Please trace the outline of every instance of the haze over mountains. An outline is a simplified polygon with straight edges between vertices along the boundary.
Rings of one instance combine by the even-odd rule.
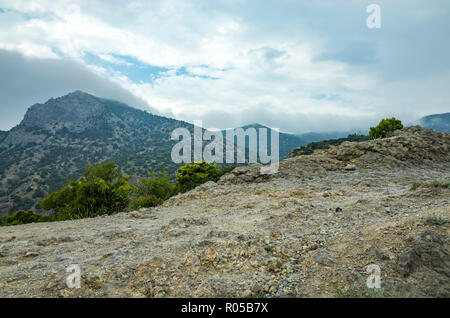
[[[445,113],[441,114],[435,114],[427,116],[424,117],[420,119],[420,125],[425,128],[430,129],[432,129],[439,132],[450,132],[450,113]]]
[[[194,127],[191,123],[155,115],[139,110],[118,101],[103,99],[80,91],[76,91],[62,97],[52,98],[43,104],[35,104],[29,108],[21,123],[7,132],[0,130],[0,214],[12,212],[19,209],[32,209],[39,212],[38,200],[66,185],[67,179],[78,179],[88,163],[95,163],[101,161],[114,161],[124,173],[144,177],[150,172],[158,173],[164,169],[172,176],[181,165],[173,162],[170,156],[172,148],[176,141],[171,140],[171,132],[177,128],[187,128],[192,134]],[[324,133],[314,133],[295,135],[280,132],[279,138],[280,150],[280,159],[286,157],[292,149],[316,141],[335,138],[346,137],[350,132]],[[429,126],[448,129],[449,117],[434,115],[424,121]],[[258,123],[241,127],[245,129],[252,128],[268,128]]]

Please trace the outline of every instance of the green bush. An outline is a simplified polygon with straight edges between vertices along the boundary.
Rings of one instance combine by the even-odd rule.
[[[5,215],[0,218],[0,224],[3,226],[7,226],[23,224],[42,222],[47,222],[54,221],[56,216],[52,215],[45,216],[37,214],[32,211],[28,211],[20,210],[13,213],[13,214],[9,216],[5,216]]]
[[[128,182],[129,178],[118,172],[116,164],[113,162],[106,163],[102,162],[100,164],[88,165],[82,177],[78,181],[68,180],[68,186],[50,194],[45,198],[39,201],[41,208],[45,210],[54,210],[57,214],[57,219],[61,220],[85,218],[105,214],[110,214],[124,210],[128,203],[128,196],[131,188]]]
[[[132,191],[138,195],[143,196],[153,195],[157,198],[159,198],[163,200],[167,200],[169,198],[177,192],[176,185],[172,184],[168,175],[167,172],[161,172],[157,177],[152,173],[148,174],[148,178],[141,179],[139,185]]]
[[[375,127],[370,127],[369,137],[372,139],[384,138],[392,136],[394,131],[403,128],[402,121],[398,120],[393,117],[394,118],[388,119],[382,119],[380,123]]]
[[[410,190],[416,190],[420,187],[424,188],[428,188],[432,187],[437,188],[450,188],[450,180],[446,179],[442,180],[439,180],[431,182],[432,183],[414,182],[412,184]]]
[[[129,210],[132,211],[137,210],[141,208],[147,208],[156,206],[161,204],[165,201],[153,195],[142,195],[144,196],[140,196],[131,198],[129,206]]]
[[[430,224],[437,225],[442,225],[448,222],[448,217],[444,216],[443,213],[439,213],[441,214],[431,214],[424,217],[425,221]]]
[[[176,184],[180,192],[185,192],[190,190],[201,184],[202,184],[208,181],[216,181],[224,174],[232,170],[235,167],[227,167],[217,168],[216,165],[207,163],[203,160],[202,162],[194,162],[186,164],[177,170],[176,180]]]
[[[140,180],[138,186],[133,187],[132,196],[129,207],[129,210],[135,210],[144,207],[152,207],[161,204],[166,200],[177,193],[177,189],[176,185],[171,183],[167,172],[163,172],[156,176],[152,173],[149,174],[148,178],[144,178]]]

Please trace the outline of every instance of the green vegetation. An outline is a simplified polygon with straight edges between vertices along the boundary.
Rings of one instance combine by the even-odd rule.
[[[394,131],[403,128],[402,122],[393,117],[394,118],[388,119],[382,119],[379,124],[375,127],[371,127],[370,130],[369,135],[370,139],[373,139],[384,138],[392,136]]]
[[[450,180],[437,180],[439,181],[435,181],[431,183],[431,186],[437,188],[450,188]]]
[[[383,298],[387,297],[402,298],[411,296],[407,293],[402,293],[399,289],[396,283],[391,283],[389,288],[384,287],[378,288],[369,288],[366,283],[366,281],[361,273],[357,272],[355,274],[356,278],[353,283],[345,287],[340,286],[337,282],[333,282],[329,283],[334,290],[336,297],[341,298]]]
[[[266,298],[266,294],[262,291],[257,291],[253,292],[249,295],[244,297],[245,298]]]
[[[180,192],[185,192],[207,181],[216,181],[224,174],[230,171],[235,167],[226,167],[218,168],[213,164],[203,162],[189,163],[178,169],[175,182],[171,181],[167,171],[156,175],[150,172],[147,178],[142,178],[137,186],[130,184],[131,176],[126,176],[119,172],[117,165],[113,162],[101,163],[87,166],[83,175],[78,181],[68,180],[66,186],[50,194],[45,198],[39,201],[40,207],[44,210],[54,212],[48,216],[43,216],[30,211],[17,211],[11,216],[5,216],[0,219],[0,225],[13,225],[37,222],[59,221],[84,218],[107,214],[111,214],[122,211],[130,211],[159,205],[172,196]]]
[[[201,184],[202,184],[208,181],[217,181],[221,176],[230,171],[234,169],[234,167],[227,167],[217,168],[216,165],[207,163],[203,160],[202,162],[194,162],[186,164],[182,167],[177,170],[176,180],[176,184],[180,192],[185,192],[190,190]]]
[[[424,219],[426,222],[427,223],[435,225],[442,225],[448,222],[448,217],[444,216],[443,213],[439,213],[441,214],[431,214],[424,217]]]
[[[413,182],[410,189],[412,191],[416,190],[420,187],[424,188],[428,188],[432,187],[437,188],[450,188],[450,180],[446,179],[444,180],[440,180],[434,181],[430,183],[417,182]]]
[[[54,210],[57,214],[57,219],[61,220],[85,218],[105,214],[110,214],[124,210],[128,203],[128,196],[131,188],[128,182],[129,178],[118,172],[116,164],[112,162],[106,163],[102,162],[100,164],[88,165],[82,177],[77,181],[69,180],[67,186],[51,194],[45,198],[39,201],[41,208],[45,210]]]
[[[413,191],[417,190],[421,185],[421,183],[419,182],[413,182],[411,185],[411,186],[410,190]]]
[[[129,207],[129,210],[136,210],[140,208],[144,208],[156,206],[160,204],[169,198],[177,193],[177,189],[176,185],[172,184],[168,175],[167,172],[163,172],[156,176],[152,173],[149,174],[148,178],[143,178],[140,182],[137,187],[133,187],[132,196]]]
[[[14,212],[13,215],[8,216],[4,215],[0,217],[0,225],[4,226],[8,226],[22,224],[42,222],[47,222],[54,221],[55,219],[55,215],[51,215],[45,216],[37,214],[32,211],[28,211],[21,210]]]

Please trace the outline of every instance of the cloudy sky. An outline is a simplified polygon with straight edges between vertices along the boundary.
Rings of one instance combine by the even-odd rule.
[[[224,128],[257,122],[291,132],[326,131],[360,129],[376,124],[382,117],[395,116],[408,123],[424,115],[450,111],[450,0],[371,1],[355,0],[276,0],[272,1],[248,0],[159,1],[83,0],[76,1],[54,0],[0,0],[0,130],[7,130],[19,123],[29,105],[79,89],[98,96],[116,99],[152,112],[191,122],[200,118],[206,127]],[[381,28],[367,28],[368,4],[379,4],[381,11]]]

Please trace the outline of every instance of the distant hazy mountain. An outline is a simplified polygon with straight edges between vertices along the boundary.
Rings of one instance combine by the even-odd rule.
[[[293,148],[297,147],[302,144],[302,140],[298,136],[291,134],[279,132],[279,155],[280,159],[285,158]],[[258,142],[259,140],[259,128],[267,128],[267,136],[268,146],[267,146],[270,151],[271,147],[271,137],[270,128],[266,126],[256,123],[253,124],[247,125],[238,128],[246,130],[249,128],[253,128],[257,131]],[[224,136],[225,138],[225,131],[223,131]],[[259,141],[257,144],[259,148]],[[248,147],[248,140],[247,145]]]
[[[300,145],[306,145],[312,142],[316,142],[324,140],[329,140],[333,139],[344,138],[351,134],[362,134],[362,132],[350,131],[347,131],[343,132],[330,132],[314,133],[316,132],[307,133],[296,135],[301,141],[303,143]]]
[[[441,114],[435,114],[427,116],[424,117],[420,119],[420,125],[425,128],[440,132],[450,132],[450,113],[445,113]]]
[[[279,135],[279,153],[280,159],[286,158],[291,151],[295,148],[306,145],[310,143],[325,140],[341,138],[347,137],[347,136],[356,132],[347,131],[349,132],[337,132],[315,133],[313,132],[301,134],[292,134],[280,132]],[[255,128],[259,137],[259,128],[265,128],[269,130],[270,128],[266,126],[256,123],[252,124],[239,127],[245,130],[249,128]],[[268,147],[270,150],[270,142],[271,138],[268,137]],[[225,130],[221,132],[225,135]],[[268,135],[270,136],[270,132]]]
[[[151,171],[158,172],[166,168],[172,175],[180,165],[172,162],[170,155],[175,141],[170,140],[171,132],[176,128],[183,127],[193,131],[193,125],[185,122],[154,115],[131,107],[116,101],[103,99],[78,91],[62,97],[48,100],[45,104],[35,104],[29,108],[20,124],[9,131],[0,133],[0,214],[22,208],[33,208],[37,210],[37,201],[47,194],[64,186],[67,179],[78,179],[88,163],[95,163],[101,161],[115,161],[124,173],[145,176]]]

